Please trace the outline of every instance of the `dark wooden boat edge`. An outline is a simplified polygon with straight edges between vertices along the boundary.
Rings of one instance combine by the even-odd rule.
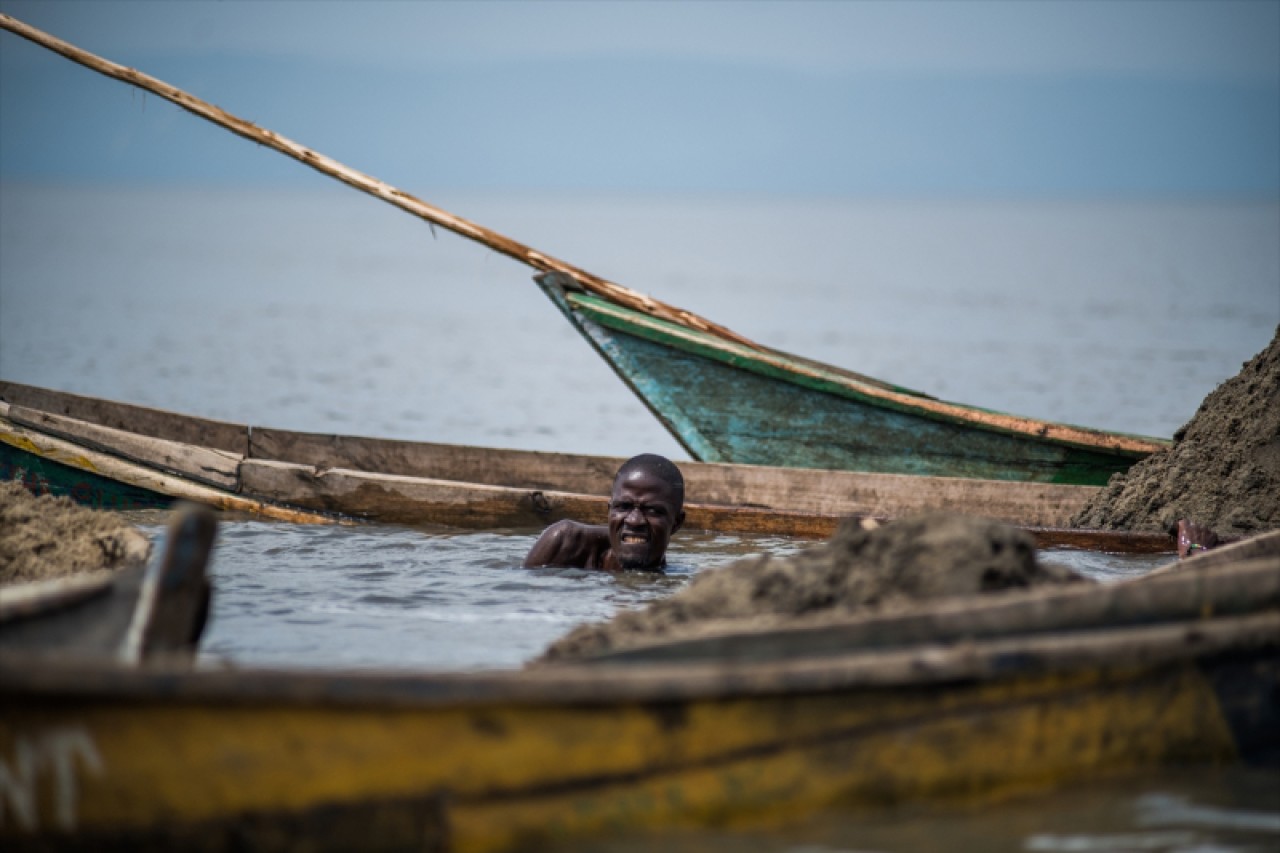
[[[114,662],[131,667],[161,657],[178,656],[186,660],[193,656],[207,619],[211,589],[207,570],[218,525],[211,509],[185,503],[176,508],[159,550],[147,561],[115,569],[0,587],[0,654],[16,657],[30,667],[36,660]]]
[[[682,636],[661,638],[591,655],[586,662],[637,663],[693,661],[757,661],[840,654],[849,649],[882,649],[922,642],[966,643],[1000,637],[1074,633],[1136,625],[1147,625],[1212,616],[1243,614],[1266,608],[1280,608],[1280,530],[1242,540],[1210,560],[1211,551],[1133,579],[1105,584],[1076,584],[920,602],[888,612],[841,616],[823,616],[754,626],[728,620]]]

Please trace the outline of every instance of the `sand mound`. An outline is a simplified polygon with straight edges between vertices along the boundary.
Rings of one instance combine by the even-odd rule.
[[[147,560],[151,545],[146,536],[114,515],[81,507],[64,497],[42,496],[36,497],[16,482],[0,482],[0,584],[44,579],[101,569],[115,569]]]
[[[725,628],[761,628],[804,617],[841,615],[865,608],[891,608],[920,600],[1083,579],[1064,569],[1038,564],[1033,539],[1026,532],[1000,523],[948,514],[929,514],[897,521],[877,529],[865,530],[855,521],[846,521],[828,543],[790,557],[760,556],[702,573],[680,592],[640,610],[622,612],[606,623],[578,627],[552,645],[538,662],[562,660]]]
[[[1180,518],[1189,518],[1227,538],[1280,528],[1280,328],[1269,346],[1205,398],[1193,419],[1175,434],[1173,447],[1150,456],[1123,474],[1117,475],[1071,520],[1074,526],[1129,530],[1169,531]]]

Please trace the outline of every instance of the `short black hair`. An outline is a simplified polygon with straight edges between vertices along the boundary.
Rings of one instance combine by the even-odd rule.
[[[614,478],[615,485],[622,479],[634,471],[641,470],[651,473],[660,479],[672,489],[679,505],[683,506],[684,494],[684,480],[682,474],[676,465],[666,458],[658,454],[646,453],[635,456],[623,463]]]

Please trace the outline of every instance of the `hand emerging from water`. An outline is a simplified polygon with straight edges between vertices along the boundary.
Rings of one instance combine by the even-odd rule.
[[[1208,528],[1186,519],[1181,519],[1177,525],[1177,551],[1179,558],[1185,558],[1205,550],[1212,548],[1218,544],[1218,538],[1214,532]]]

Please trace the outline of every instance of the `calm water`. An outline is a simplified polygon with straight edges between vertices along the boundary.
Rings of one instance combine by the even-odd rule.
[[[298,429],[611,455],[656,451],[682,460],[685,455],[541,296],[525,268],[340,187],[318,182],[314,191],[173,190],[0,186],[0,377],[231,420]],[[580,266],[705,315],[760,341],[948,398],[1005,411],[1165,437],[1190,418],[1203,396],[1267,343],[1280,322],[1280,203],[945,203],[733,198],[504,197],[421,193],[431,201]],[[668,594],[701,569],[759,551],[787,553],[806,544],[789,540],[679,534],[667,578],[516,569],[536,530],[469,533],[389,527],[323,529],[228,518],[215,555],[216,604],[202,654],[238,663],[311,667],[470,669],[516,667],[572,626]],[[1280,849],[1280,834],[1230,817],[1280,807],[1280,779],[1231,771],[1148,777],[974,813],[942,811],[870,819],[829,816],[778,836],[757,833],[690,838],[688,849],[800,850],[1243,850]],[[1051,556],[1104,579],[1142,573],[1157,560],[1068,553]],[[1151,824],[1146,795],[1183,797]],[[155,535],[157,518],[137,519]]]

